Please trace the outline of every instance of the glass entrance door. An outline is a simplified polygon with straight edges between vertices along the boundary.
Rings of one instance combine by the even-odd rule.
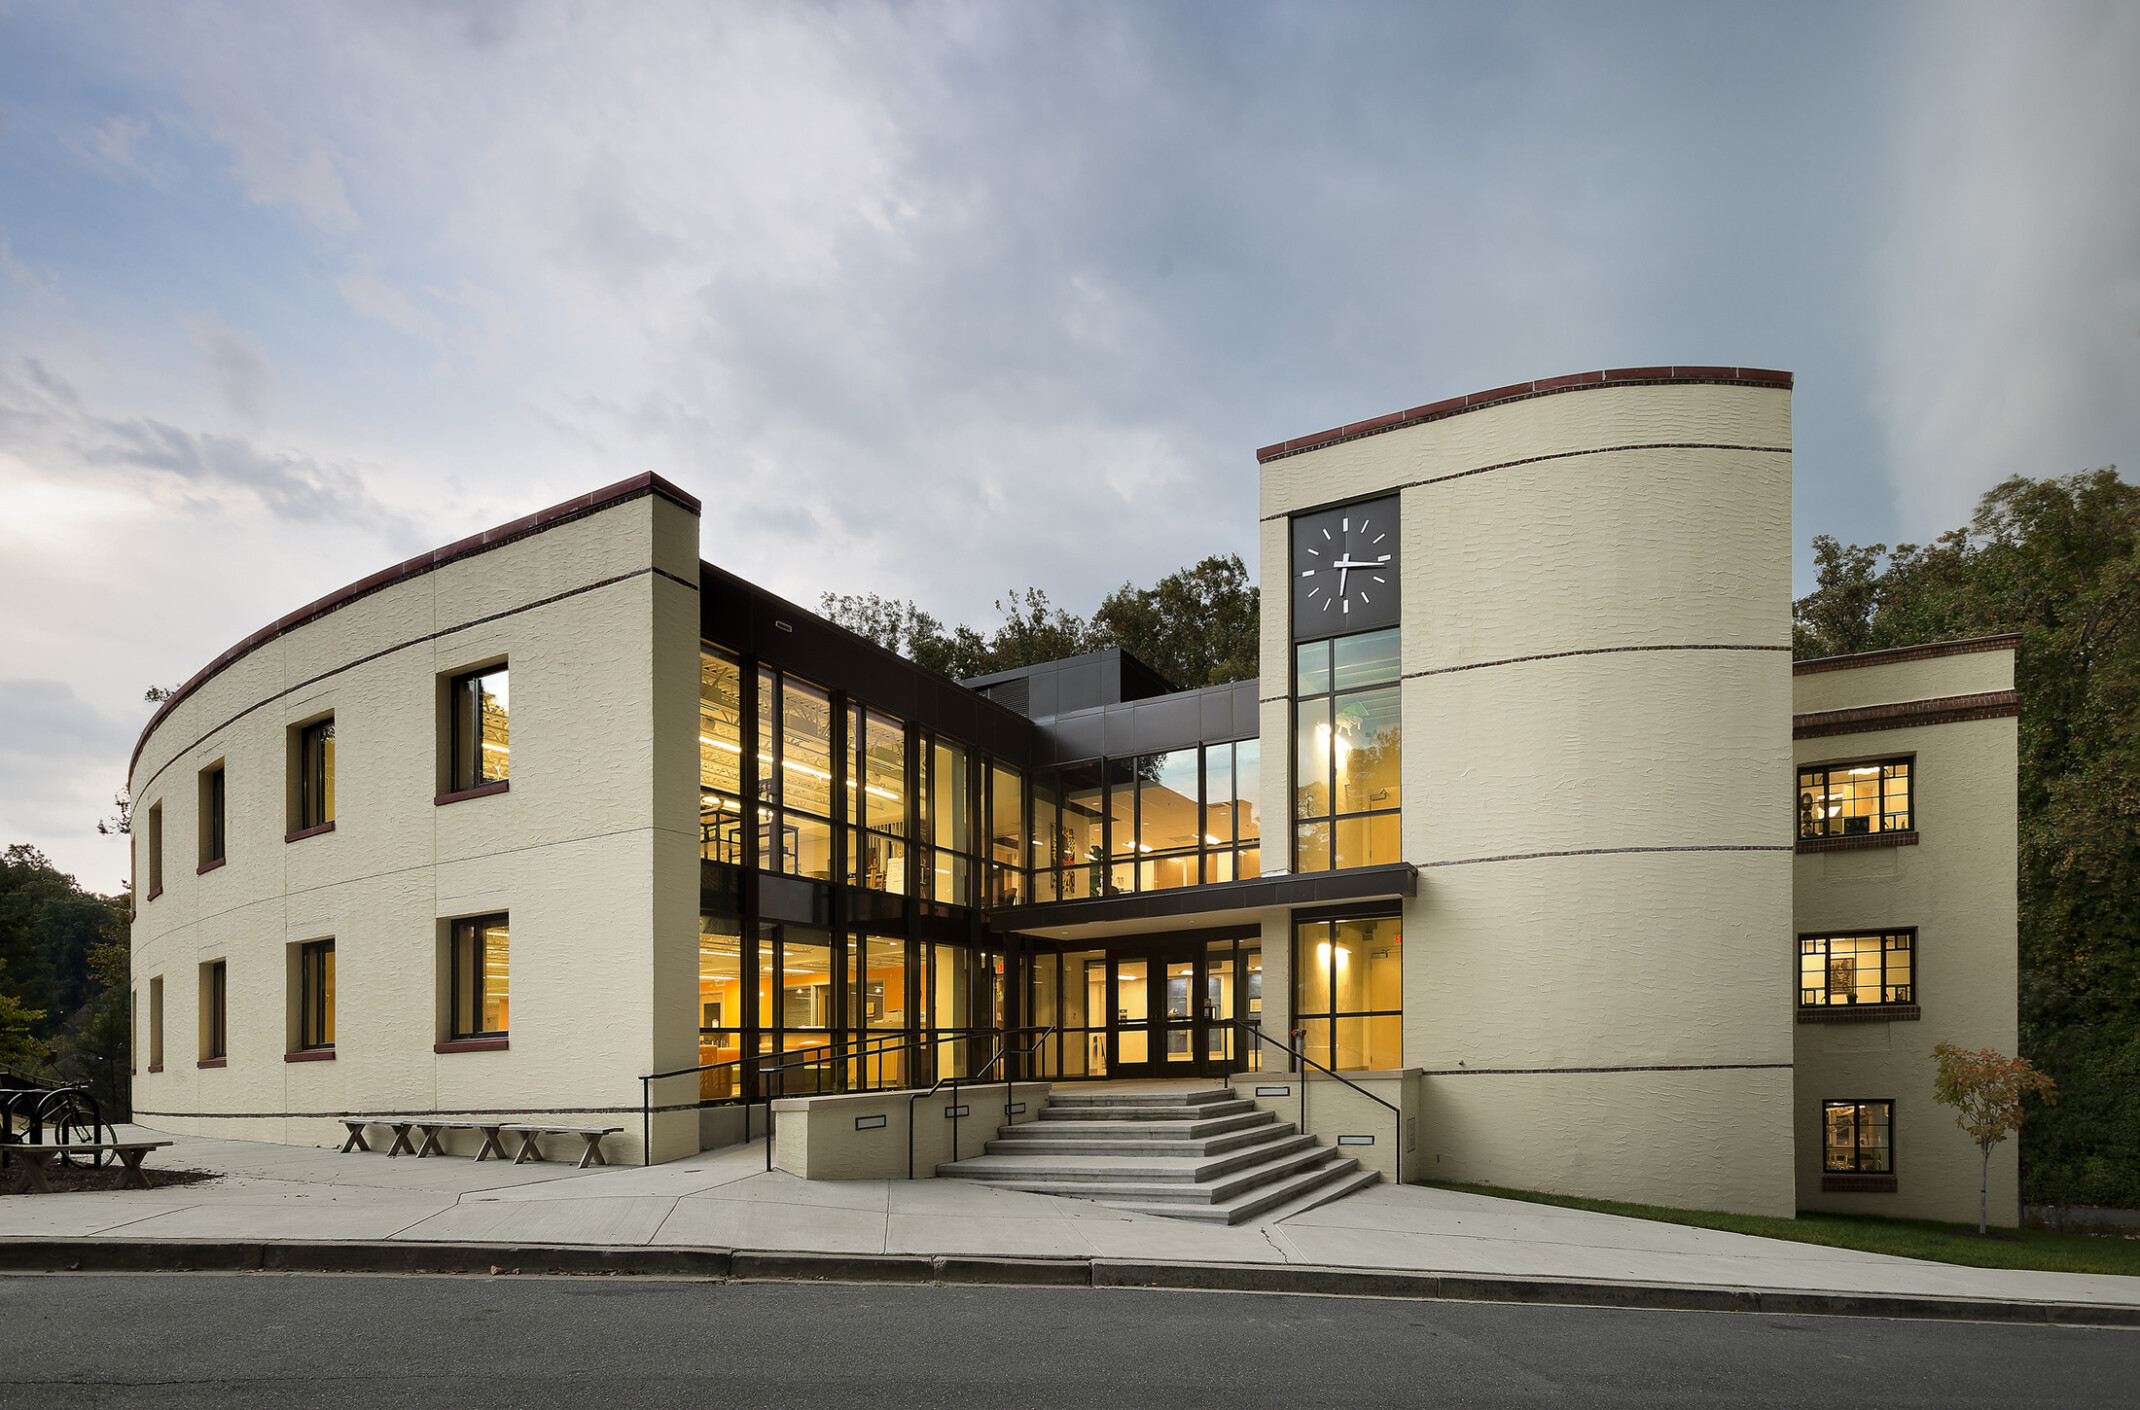
[[[1174,945],[1139,950],[1121,950],[1107,956],[1108,1077],[1194,1076],[1204,1070],[1198,1032],[1206,1026],[1197,998],[1207,987],[1204,958],[1198,947]]]

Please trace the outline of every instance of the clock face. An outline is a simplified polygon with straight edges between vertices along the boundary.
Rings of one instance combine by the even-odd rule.
[[[1294,638],[1301,639],[1335,636],[1394,625],[1399,619],[1399,499],[1392,497],[1296,517],[1292,521],[1292,591]]]

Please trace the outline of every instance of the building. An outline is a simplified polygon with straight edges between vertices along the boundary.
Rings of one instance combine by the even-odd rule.
[[[1931,1044],[2012,1047],[2015,1023],[2013,642],[1985,641],[1791,664],[1790,375],[1749,368],[1637,368],[1514,385],[1353,424],[1261,450],[1261,677],[1182,692],[1118,651],[952,683],[700,560],[698,501],[644,475],[384,570],[264,628],[211,662],[156,713],[135,750],[137,1112],[152,1126],[319,1143],[353,1112],[500,1113],[623,1124],[660,1161],[734,1138],[738,1096],[915,1083],[985,1063],[1002,1033],[1051,1028],[1024,1075],[1089,1079],[1286,1069],[1289,1037],[1314,1064],[1346,1072],[1417,1071],[1410,1174],[1772,1215],[1807,1206],[1957,1217],[1975,1206],[1974,1148],[1930,1098]],[[2010,1214],[2018,1188],[2011,1146],[1993,1164]]]

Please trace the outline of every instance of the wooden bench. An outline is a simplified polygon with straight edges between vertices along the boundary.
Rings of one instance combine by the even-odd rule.
[[[371,1151],[363,1133],[370,1126],[383,1126],[394,1132],[394,1139],[385,1154],[392,1158],[407,1152],[419,1158],[447,1154],[440,1140],[441,1134],[448,1130],[473,1130],[482,1133],[483,1144],[476,1157],[478,1161],[494,1156],[502,1160],[510,1158],[501,1138],[501,1132],[509,1128],[503,1122],[411,1116],[357,1116],[340,1118],[350,1134],[340,1151],[347,1153],[353,1150]],[[412,1141],[412,1133],[421,1137]]]
[[[531,1161],[540,1162],[545,1160],[537,1142],[542,1135],[564,1136],[571,1135],[579,1136],[585,1144],[575,1168],[585,1169],[592,1165],[608,1165],[607,1161],[600,1148],[600,1142],[606,1136],[623,1131],[622,1126],[589,1127],[513,1124],[502,1128],[521,1137],[520,1149],[513,1159],[515,1164]]]
[[[169,1140],[50,1145],[8,1143],[5,1149],[10,1164],[21,1164],[15,1182],[16,1190],[31,1193],[51,1193],[46,1171],[49,1165],[63,1156],[90,1156],[105,1152],[118,1157],[119,1167],[113,1188],[151,1188],[141,1167],[147,1152],[173,1144]]]

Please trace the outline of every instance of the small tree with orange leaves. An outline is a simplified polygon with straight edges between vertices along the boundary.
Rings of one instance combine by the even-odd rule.
[[[1932,1050],[1938,1066],[1935,1082],[1935,1100],[1957,1109],[1956,1122],[1977,1143],[1982,1154],[1979,1233],[1988,1233],[1988,1166],[1993,1147],[2018,1131],[2024,1118],[2023,1097],[2032,1092],[2047,1102],[2056,1101],[2056,1084],[2048,1075],[2038,1072],[2027,1058],[2005,1056],[1990,1048],[1970,1052],[1943,1041]]]

